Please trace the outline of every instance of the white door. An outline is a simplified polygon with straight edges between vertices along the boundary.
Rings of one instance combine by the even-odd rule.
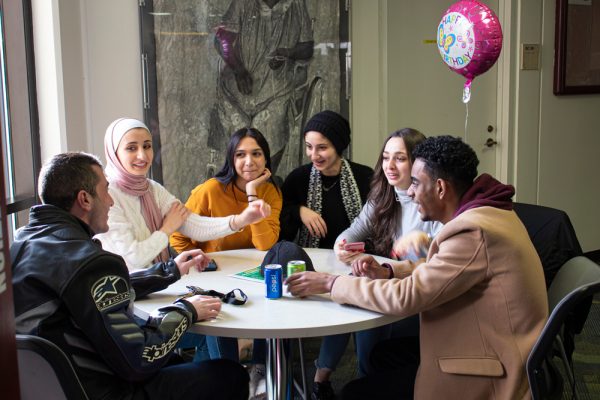
[[[474,148],[480,160],[479,173],[486,172],[496,176],[496,151],[497,95],[497,64],[485,73],[473,79],[471,99],[468,105],[468,125],[465,133],[466,107],[462,100],[462,94],[465,78],[449,69],[440,57],[436,43],[437,28],[443,14],[455,0],[399,1],[387,1],[387,30],[388,124],[391,130],[404,127],[410,127],[418,129],[428,136],[447,134],[461,137]],[[499,0],[483,1],[497,14]]]

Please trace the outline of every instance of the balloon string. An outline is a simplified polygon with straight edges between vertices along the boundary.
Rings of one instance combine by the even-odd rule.
[[[467,129],[468,127],[468,115],[469,117],[468,103],[465,103],[466,110],[465,123],[465,128],[464,126],[465,132],[465,142],[468,143]]]

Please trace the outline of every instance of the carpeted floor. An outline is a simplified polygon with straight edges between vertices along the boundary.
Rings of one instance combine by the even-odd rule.
[[[340,392],[342,387],[356,377],[357,364],[353,342],[351,340],[340,362],[337,370],[333,373],[331,381],[336,394]],[[314,362],[318,356],[321,340],[321,338],[306,338],[302,340],[305,358],[305,366],[308,389],[309,394],[308,399],[310,399],[310,393],[312,389],[312,384],[315,372]],[[298,357],[294,357],[294,375],[297,382],[301,383],[300,367]],[[294,351],[297,351],[297,342],[294,341]],[[294,399],[302,399],[296,392]]]
[[[580,400],[600,400],[600,295],[596,295],[592,304],[588,318],[581,334],[576,337],[575,350],[573,354],[574,371],[576,378],[577,393]],[[563,399],[571,399],[571,391],[567,384],[563,394]]]

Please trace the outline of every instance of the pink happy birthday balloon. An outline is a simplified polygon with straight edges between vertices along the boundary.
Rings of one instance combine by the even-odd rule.
[[[443,16],[438,27],[438,49],[443,60],[450,69],[466,77],[465,88],[463,95],[463,102],[468,102],[470,98],[470,89],[471,81],[477,76],[485,72],[495,64],[501,51],[503,38],[501,26],[495,13],[486,5],[476,0],[461,0],[450,6]]]

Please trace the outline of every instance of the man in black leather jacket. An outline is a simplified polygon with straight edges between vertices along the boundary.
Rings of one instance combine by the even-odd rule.
[[[107,230],[108,211],[114,202],[108,193],[108,183],[97,158],[84,153],[64,153],[53,157],[41,170],[39,183],[43,205],[31,207],[29,224],[17,232],[11,251],[16,324],[17,332],[38,335],[55,343],[68,355],[87,394],[92,399],[248,399],[248,375],[241,365],[228,360],[213,360],[201,363],[175,363],[172,350],[191,324],[199,320],[216,317],[221,309],[220,300],[201,296],[193,296],[156,310],[142,327],[136,324],[133,313],[133,299],[164,288],[176,281],[193,267],[203,270],[209,259],[199,250],[184,252],[176,258],[130,275],[122,258],[103,249],[93,235]]]

